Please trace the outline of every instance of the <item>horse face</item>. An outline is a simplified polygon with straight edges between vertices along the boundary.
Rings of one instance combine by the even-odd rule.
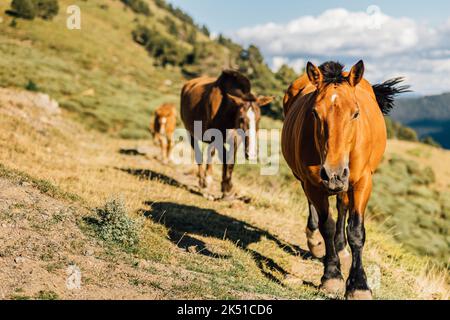
[[[261,110],[260,108],[270,103],[273,99],[273,97],[267,97],[261,96],[256,99],[256,101],[248,101],[238,97],[228,95],[236,108],[238,108],[238,112],[236,112],[235,127],[245,132],[245,156],[247,160],[257,160],[257,133],[261,116]]]
[[[361,62],[354,66],[348,76],[344,78],[339,82],[332,82],[326,83],[320,69],[312,65],[308,65],[308,74],[312,83],[316,83],[317,89],[316,101],[311,111],[314,122],[314,136],[316,147],[320,154],[321,158],[321,163],[320,176],[325,187],[332,193],[336,193],[348,190],[350,173],[349,164],[349,158],[356,135],[356,129],[359,119],[360,112],[355,93],[355,86],[362,80],[364,67]]]

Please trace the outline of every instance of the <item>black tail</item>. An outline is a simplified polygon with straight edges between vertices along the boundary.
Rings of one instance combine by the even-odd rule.
[[[405,78],[399,77],[388,80],[381,84],[377,84],[372,87],[374,91],[377,101],[381,110],[384,115],[388,115],[394,106],[394,100],[396,96],[401,93],[411,92],[409,85],[404,85],[398,86]]]

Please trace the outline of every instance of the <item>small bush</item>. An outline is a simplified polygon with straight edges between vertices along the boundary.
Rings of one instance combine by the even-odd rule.
[[[95,210],[100,220],[97,221],[97,230],[100,237],[105,241],[115,243],[128,248],[134,247],[139,241],[140,225],[128,216],[125,206],[122,200],[117,199],[113,199],[106,202],[104,206],[100,208],[96,208]]]
[[[59,7],[58,2],[57,0],[37,0],[36,2],[35,0],[36,15],[46,20],[50,20],[55,16],[57,15],[59,11]]]
[[[150,8],[146,2],[142,0],[121,0],[121,2],[125,4],[128,7],[134,12],[140,14],[142,14],[146,16],[150,16],[151,14]]]
[[[422,139],[421,140],[422,143],[438,148],[442,148],[442,147],[434,138],[430,136],[427,136]]]
[[[39,17],[46,20],[50,20],[51,19],[58,14],[59,10],[58,0],[12,0],[11,7],[16,15],[19,17],[32,20],[36,17]]]
[[[180,46],[173,40],[154,30],[148,28],[144,26],[138,26],[132,33],[133,38],[136,42],[145,47],[148,52],[152,56],[156,59],[157,63],[163,66],[170,65],[179,66],[183,65],[186,59],[187,53],[185,49]]]
[[[38,92],[39,90],[39,89],[36,83],[31,80],[29,80],[25,87],[25,88],[27,91]]]
[[[11,4],[11,7],[16,15],[19,17],[32,20],[36,17],[36,11],[34,3],[30,0],[13,0]]]

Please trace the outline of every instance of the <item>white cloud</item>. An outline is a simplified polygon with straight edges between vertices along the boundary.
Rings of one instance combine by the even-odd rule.
[[[330,9],[317,16],[303,16],[284,24],[269,23],[240,29],[231,35],[234,40],[245,45],[252,43],[259,46],[271,65],[275,70],[285,63],[295,67],[297,72],[303,68],[307,59],[317,63],[329,60],[338,60],[349,65],[362,58],[366,63],[367,77],[374,82],[384,80],[392,76],[405,76],[416,92],[426,94],[450,91],[450,81],[448,76],[450,65],[450,19],[441,26],[433,27],[405,17],[398,18],[385,15],[378,7],[374,6],[368,8],[367,12],[351,12],[344,9]]]

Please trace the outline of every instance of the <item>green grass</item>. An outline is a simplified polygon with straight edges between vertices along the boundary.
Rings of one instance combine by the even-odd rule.
[[[64,191],[47,180],[32,177],[26,173],[22,172],[18,170],[11,169],[7,167],[0,163],[0,177],[6,178],[19,184],[28,184],[33,187],[38,189],[41,192],[51,197],[72,201],[81,201],[81,198],[77,195]]]
[[[60,7],[64,9],[70,4],[80,5],[82,13],[82,30],[68,30],[65,26],[66,16],[63,9],[52,21],[35,20],[29,21],[19,19],[17,28],[8,27],[11,17],[4,16],[4,22],[0,26],[0,87],[27,87],[32,82],[40,91],[48,93],[58,101],[62,107],[72,112],[73,116],[89,127],[126,138],[148,137],[148,126],[151,111],[164,101],[173,102],[178,101],[178,94],[182,82],[181,71],[176,68],[156,68],[147,52],[132,40],[131,33],[136,24],[134,15],[130,10],[124,11],[121,2],[108,1],[108,10],[103,10],[99,5],[105,1],[71,1],[61,0]],[[156,17],[141,18],[147,24],[163,28]],[[7,3],[1,2],[0,11],[4,12],[8,7]],[[169,80],[175,85],[165,86],[165,80]]]
[[[450,245],[450,223],[448,219],[448,195],[434,188],[433,183],[435,179],[433,171],[430,167],[422,167],[414,161],[406,160],[397,154],[390,159],[384,162],[375,176],[373,194],[369,204],[369,211],[376,220],[380,221],[385,228],[394,234],[396,239],[405,245],[409,249],[422,255],[429,256],[444,265],[448,264],[448,249]]]

